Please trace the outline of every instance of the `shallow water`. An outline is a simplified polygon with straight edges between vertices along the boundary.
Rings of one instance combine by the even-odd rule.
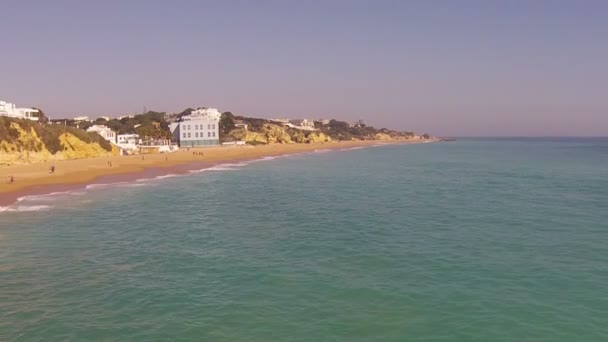
[[[381,147],[305,154],[247,163],[224,165],[184,176],[164,177],[125,184],[93,186],[79,191],[25,198],[0,214],[0,340],[77,340],[344,341],[515,341],[603,341],[608,337],[608,139],[506,139],[502,140],[465,140],[448,143]]]

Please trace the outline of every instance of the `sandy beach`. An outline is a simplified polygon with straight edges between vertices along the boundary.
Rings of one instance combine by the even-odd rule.
[[[266,156],[273,156],[306,152],[325,149],[345,149],[362,146],[369,146],[390,143],[383,141],[351,141],[347,142],[331,142],[312,144],[276,144],[255,146],[198,148],[184,149],[174,153],[108,157],[104,158],[79,159],[0,167],[0,207],[15,203],[20,196],[44,194],[73,189],[93,183],[107,183],[134,180],[143,176],[152,177],[172,173],[186,173],[190,170],[211,167],[217,164],[262,158]],[[49,173],[52,166],[56,167],[54,173]],[[12,175],[14,182],[8,181]]]

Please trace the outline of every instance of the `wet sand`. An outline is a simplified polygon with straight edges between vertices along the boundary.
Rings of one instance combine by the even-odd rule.
[[[371,146],[391,142],[375,141],[351,141],[347,142],[331,142],[311,144],[278,144],[251,146],[240,146],[201,148],[182,149],[178,152],[173,153],[124,156],[70,160],[0,167],[0,207],[15,203],[19,197],[30,195],[38,195],[81,188],[91,183],[111,183],[129,181],[133,181],[140,178],[150,178],[167,174],[180,174],[187,173],[191,170],[200,169],[223,163],[256,159],[264,157],[298,153],[326,149],[345,149],[362,146]],[[56,167],[54,173],[49,173],[52,166]],[[9,182],[9,176],[14,177],[14,183]]]

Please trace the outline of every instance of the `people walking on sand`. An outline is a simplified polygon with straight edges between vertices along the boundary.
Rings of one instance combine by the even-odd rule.
[[[11,176],[9,176],[9,183],[14,183],[14,178],[11,174]]]
[[[50,172],[52,175],[55,171],[55,167],[53,164],[50,168]]]

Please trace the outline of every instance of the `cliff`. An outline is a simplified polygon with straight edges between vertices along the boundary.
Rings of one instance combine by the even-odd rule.
[[[374,127],[362,125],[355,127],[343,121],[332,120],[326,125],[316,124],[314,131],[295,129],[274,121],[264,119],[235,116],[228,112],[222,115],[222,119],[220,123],[220,136],[223,141],[244,141],[249,144],[292,143],[309,143],[335,141],[370,140],[395,141],[416,140],[422,138],[411,132],[403,132],[386,129],[375,129]],[[236,128],[234,122],[237,121],[247,123],[247,128]]]
[[[31,121],[0,117],[0,165],[22,164],[45,161],[109,156],[119,154],[118,148],[112,145],[96,133],[89,133],[75,128],[58,125],[49,125]]]
[[[277,124],[269,123],[264,123],[254,130],[241,128],[229,130],[226,140],[237,141],[244,141],[250,144],[258,144],[281,143],[287,144],[296,143],[307,143],[331,141],[330,137],[321,132],[315,131],[303,131],[282,126]]]

